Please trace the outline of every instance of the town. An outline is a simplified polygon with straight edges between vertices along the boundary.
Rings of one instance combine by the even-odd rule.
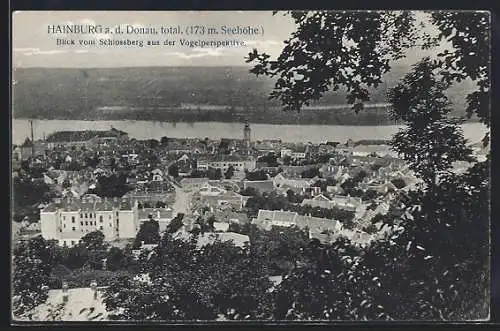
[[[331,244],[343,237],[361,249],[399,229],[399,224],[389,225],[387,221],[402,212],[404,204],[397,201],[398,193],[416,188],[420,182],[411,170],[388,146],[388,142],[380,140],[310,143],[288,143],[277,140],[253,141],[251,125],[246,122],[242,127],[242,139],[180,139],[164,137],[159,140],[137,140],[114,128],[106,131],[58,131],[40,140],[26,139],[22,145],[13,147],[14,223],[14,245],[39,235],[64,250],[76,249],[91,238],[100,236],[107,246],[106,251],[127,250],[137,259],[142,253],[151,251],[158,245],[159,235],[166,231],[174,232],[181,238],[188,238],[191,233],[203,233],[198,239],[201,246],[217,241],[228,242],[239,247],[252,245],[251,230],[271,233],[276,229],[297,229],[304,232],[308,238]],[[68,294],[68,279],[84,288],[102,286],[96,279],[77,281],[67,272],[54,277],[53,290]],[[103,272],[112,270],[109,254],[101,254],[98,261],[93,261],[94,268]],[[268,277],[279,283],[286,268],[277,261]],[[474,150],[480,155],[482,150],[478,147]],[[102,318],[107,314],[103,307]]]

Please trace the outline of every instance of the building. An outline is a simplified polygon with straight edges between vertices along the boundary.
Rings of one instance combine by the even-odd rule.
[[[126,198],[132,201],[137,201],[141,203],[146,202],[156,202],[161,201],[159,202],[169,203],[175,201],[175,192],[166,192],[144,191],[130,191],[125,194],[122,198]]]
[[[186,192],[187,191],[196,191],[207,185],[209,182],[209,178],[183,178],[180,182],[180,184]]]
[[[127,199],[103,199],[93,196],[85,196],[81,199],[69,198],[61,200],[57,200],[40,211],[40,224],[42,237],[47,240],[57,240],[60,246],[74,246],[87,234],[94,231],[101,231],[104,235],[106,241],[112,241],[117,239],[134,238],[139,228],[138,213],[137,202],[133,203]]]
[[[243,130],[244,142],[246,150],[249,151],[251,146],[251,131],[250,126],[248,122],[246,122]]]
[[[257,217],[252,220],[252,224],[254,224],[261,228],[270,230],[274,226],[287,227],[296,226],[302,229],[308,229],[313,232],[333,231],[333,232],[342,230],[342,223],[336,220],[313,217],[310,215],[300,215],[295,212],[279,210],[259,210]]]
[[[251,171],[256,168],[256,161],[253,159],[244,157],[237,155],[215,155],[207,159],[201,159],[197,161],[197,169],[205,172],[208,168],[221,169],[224,173],[231,165],[235,171],[242,171],[246,170]]]
[[[213,222],[214,232],[227,232],[229,229],[230,223],[226,222]]]
[[[225,189],[218,186],[212,186],[212,185],[208,183],[205,185],[199,190],[199,194],[202,196],[217,196],[221,195],[227,191]]]
[[[278,188],[288,188],[297,189],[301,190],[305,192],[305,189],[308,188],[318,180],[318,178],[305,178],[291,179],[287,178],[281,173],[280,173],[272,179],[275,187]]]
[[[282,148],[280,151],[280,157],[282,158],[287,157],[285,156],[291,157],[292,153],[292,150],[288,148]]]
[[[313,207],[317,207],[329,209],[333,208],[337,208],[345,210],[355,211],[359,209],[363,204],[362,199],[358,197],[342,196],[335,196],[330,199],[321,194],[311,199],[305,199],[302,201],[302,205],[309,205]]]
[[[348,169],[347,167],[328,164],[324,164],[319,170],[320,173],[323,178],[332,178],[336,180],[340,179],[343,175],[348,173]]]
[[[47,137],[46,141],[49,148],[53,148],[59,145],[68,146],[82,146],[106,144],[117,141],[119,142],[128,140],[128,134],[122,131],[112,128],[111,130],[103,131],[85,130],[87,131],[59,131],[52,134]]]
[[[254,149],[261,153],[267,154],[276,152],[279,148],[280,143],[273,143],[272,141],[266,140],[264,141],[257,141],[254,145]]]
[[[201,195],[200,200],[205,206],[213,208],[223,208],[230,207],[234,210],[242,210],[249,198],[248,196],[244,196],[232,191],[227,192],[223,192],[216,195]]]
[[[152,178],[151,179],[151,180],[156,182],[161,181],[165,180],[164,179],[163,177],[164,175],[163,171],[159,169],[154,169],[151,173]]]
[[[12,157],[16,160],[26,160],[32,157],[42,156],[45,155],[46,147],[43,141],[38,140],[34,142],[27,137],[24,142],[19,146],[16,147],[13,151]]]
[[[165,231],[167,227],[171,221],[174,217],[172,209],[168,208],[143,208],[138,210],[138,221],[139,225],[145,222],[150,220],[154,220],[158,222],[159,226],[159,231],[161,232]]]

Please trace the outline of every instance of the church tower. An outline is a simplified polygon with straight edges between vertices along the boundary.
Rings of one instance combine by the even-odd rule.
[[[244,136],[245,147],[248,149],[250,148],[251,132],[251,130],[248,121],[246,121],[245,124],[243,132]]]

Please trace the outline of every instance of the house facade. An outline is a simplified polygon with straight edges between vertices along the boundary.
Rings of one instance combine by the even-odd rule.
[[[299,215],[298,213],[294,212],[279,210],[259,210],[257,217],[252,220],[252,223],[263,229],[269,229],[274,226],[287,227],[296,226],[302,229],[309,229],[310,233],[315,232],[331,231],[334,232],[342,230],[342,223],[336,220],[313,217],[310,215]]]
[[[242,171],[246,170],[251,171],[256,168],[256,161],[252,159],[233,157],[229,156],[225,157],[220,156],[212,159],[201,159],[197,161],[197,170],[205,171],[209,168],[220,169],[225,172],[228,168],[232,166],[236,171]]]
[[[100,231],[104,234],[106,242],[122,238],[135,238],[137,232],[139,228],[137,203],[132,203],[126,199],[104,199],[92,197],[84,197],[80,199],[69,198],[51,203],[40,212],[40,225],[42,237],[47,240],[57,240],[60,246],[74,246],[87,234],[94,231]]]

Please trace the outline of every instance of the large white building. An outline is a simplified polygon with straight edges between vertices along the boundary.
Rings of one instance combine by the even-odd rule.
[[[205,171],[209,168],[220,169],[225,172],[231,166],[237,171],[242,171],[246,170],[251,171],[256,168],[256,162],[254,159],[233,155],[217,155],[207,159],[201,159],[197,161],[197,170]]]
[[[96,196],[84,196],[81,200],[72,198],[56,201],[50,204],[40,212],[40,222],[42,235],[45,240],[57,240],[61,246],[74,246],[87,234],[94,231],[101,231],[105,236],[105,240],[108,241],[125,238],[135,238],[136,234],[139,229],[140,223],[138,215],[138,206],[137,202],[133,203],[127,199],[102,199]]]

